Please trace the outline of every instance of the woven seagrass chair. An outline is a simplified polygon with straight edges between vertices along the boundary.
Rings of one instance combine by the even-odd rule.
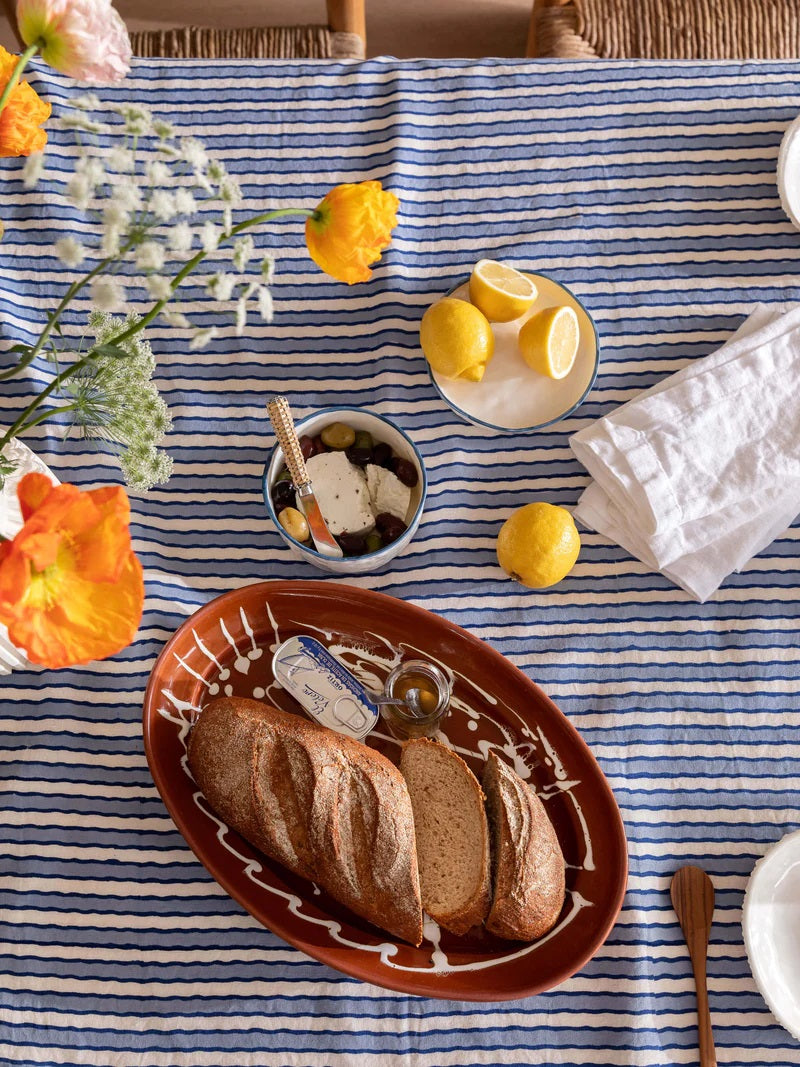
[[[231,28],[188,26],[164,30],[135,31],[130,33],[133,55],[144,57],[195,58],[364,59],[366,49],[365,0],[326,0],[327,25],[275,26]],[[16,32],[15,0],[2,0],[3,9]]]
[[[544,58],[587,58],[708,59],[791,58],[800,57],[800,0],[534,0],[526,55]]]

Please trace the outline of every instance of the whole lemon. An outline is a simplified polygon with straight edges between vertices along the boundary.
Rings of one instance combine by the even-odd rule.
[[[433,370],[449,379],[464,378],[471,381],[481,381],[487,364],[494,354],[494,337],[488,319],[475,307],[466,301],[450,297],[439,300],[429,307],[423,316],[420,328],[420,341],[423,352]]]
[[[508,518],[501,528],[497,543],[497,555],[500,566],[513,578],[527,587],[544,588],[556,584],[570,572],[577,560],[580,549],[580,537],[571,514],[563,507],[543,502],[534,502],[521,507]]]

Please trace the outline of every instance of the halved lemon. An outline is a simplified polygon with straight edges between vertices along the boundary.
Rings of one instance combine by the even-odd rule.
[[[558,306],[544,309],[527,320],[520,329],[518,337],[519,348],[523,358],[531,369],[552,379],[563,379],[571,371],[576,358],[580,337],[578,318],[573,308],[568,306]]]
[[[504,322],[518,318],[530,308],[538,296],[536,286],[531,279],[517,270],[505,264],[483,258],[474,266],[469,285],[469,294],[471,302],[491,321]]]

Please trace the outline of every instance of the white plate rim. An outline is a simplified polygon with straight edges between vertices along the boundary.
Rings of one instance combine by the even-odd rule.
[[[780,144],[777,166],[776,181],[782,208],[794,227],[800,229],[800,219],[796,213],[789,197],[786,184],[786,160],[793,142],[800,131],[800,115],[790,123],[785,131]]]
[[[544,422],[525,427],[510,427],[491,423],[474,416],[457,405],[445,395],[435,378],[429,363],[425,361],[431,383],[441,400],[452,410],[469,423],[506,434],[527,434],[536,432],[564,420],[581,405],[595,384],[599,368],[600,356],[600,344],[595,322],[582,300],[568,287],[544,271],[519,270],[534,278],[539,277],[544,278],[566,293],[580,306],[592,328],[594,340],[594,365],[590,379],[580,397],[569,407],[555,417]],[[444,296],[448,296],[469,281],[469,276],[464,276],[453,285]]]
[[[781,1009],[775,1003],[769,991],[767,979],[752,941],[750,926],[754,889],[763,873],[769,860],[773,859],[780,852],[800,845],[800,828],[785,835],[772,845],[756,863],[751,873],[745,892],[742,909],[742,928],[745,950],[755,982],[768,1007],[781,1026],[800,1041],[800,1012],[796,1021],[789,1020]],[[798,857],[800,859],[800,847],[797,847]]]

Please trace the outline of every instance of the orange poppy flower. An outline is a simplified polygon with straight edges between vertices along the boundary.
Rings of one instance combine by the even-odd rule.
[[[384,191],[379,181],[366,181],[356,184],[345,184],[334,187],[318,205],[314,215],[307,219],[305,232],[307,248],[312,258],[322,270],[338,280],[351,284],[368,280],[371,276],[369,265],[378,260],[382,252],[390,243],[392,230],[398,224],[396,215],[400,202],[393,193]]]
[[[26,82],[19,82],[12,91],[0,115],[0,157],[27,156],[43,149],[47,141],[47,133],[40,127],[51,115],[51,105],[42,101],[34,89]],[[5,88],[19,59],[0,45],[0,93]]]
[[[70,484],[54,486],[44,474],[28,473],[19,483],[18,494],[24,525],[13,540],[0,544],[0,621],[7,626],[11,641],[25,651],[31,661],[54,669],[109,657],[132,643],[141,618],[144,596],[142,568],[132,549],[128,525],[130,508],[126,493],[120,486],[83,491]]]

